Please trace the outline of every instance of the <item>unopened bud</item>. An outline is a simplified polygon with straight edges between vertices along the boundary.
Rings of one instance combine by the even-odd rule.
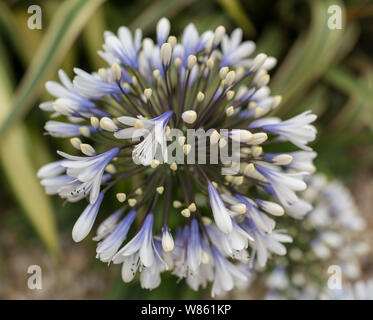
[[[218,26],[215,31],[214,34],[213,42],[215,46],[219,44],[223,38],[226,32],[224,26]]]
[[[165,252],[169,252],[173,250],[174,246],[174,241],[172,236],[169,230],[169,228],[164,228],[164,230],[162,236],[162,247]]]
[[[250,69],[253,72],[255,72],[263,65],[267,58],[267,55],[263,53],[259,53],[254,59],[252,63],[252,65]]]
[[[197,96],[197,100],[198,102],[202,102],[203,101],[205,97],[204,93],[200,92],[198,92]]]
[[[277,95],[273,97],[273,102],[271,106],[272,110],[273,109],[277,108],[280,104],[282,100],[282,96],[278,95]]]
[[[70,142],[75,149],[80,150],[80,146],[82,143],[82,142],[79,138],[75,137],[73,138],[72,139],[71,137]]]
[[[253,80],[253,83],[259,88],[263,87],[263,86],[267,85],[270,79],[270,78],[266,70],[260,70],[255,76]]]
[[[169,36],[167,41],[171,46],[173,49],[177,43],[177,38],[174,36]]]
[[[211,225],[212,221],[211,218],[204,216],[203,215],[201,219],[204,226],[206,226]]]
[[[229,68],[227,67],[222,67],[219,71],[219,75],[221,80],[224,80],[226,77],[229,71]]]
[[[170,166],[170,168],[172,171],[176,171],[177,169],[177,165],[174,161]]]
[[[182,62],[183,61],[179,58],[176,58],[174,61],[175,66],[178,68],[181,66]]]
[[[264,112],[263,108],[259,107],[257,107],[254,112],[254,118],[256,119],[263,115],[263,110]]]
[[[190,153],[191,149],[191,145],[189,144],[185,144],[183,147],[183,151],[185,155],[188,155]]]
[[[193,124],[195,121],[197,117],[197,113],[193,110],[183,111],[182,117],[183,121],[189,124]]]
[[[221,136],[220,135],[217,130],[214,129],[214,130],[210,136],[210,142],[212,145],[216,144],[219,140]]]
[[[157,80],[160,76],[160,71],[158,69],[154,69],[156,70],[153,70],[153,78]]]
[[[110,132],[114,132],[118,130],[118,129],[117,125],[113,122],[113,120],[107,117],[104,117],[100,119],[100,127],[105,130]]]
[[[194,67],[197,62],[197,59],[195,55],[189,55],[188,58],[188,69],[190,70]]]
[[[108,164],[105,169],[106,172],[110,174],[115,174],[117,171],[114,165],[112,164]]]
[[[98,129],[99,127],[99,119],[96,117],[91,117],[90,120],[91,124],[93,128]]]
[[[233,184],[238,186],[242,184],[244,180],[244,177],[242,176],[236,176],[235,178],[234,176],[232,182]]]
[[[98,74],[101,79],[101,80],[106,81],[107,81],[107,70],[105,68],[101,68],[98,70]]]
[[[111,72],[113,77],[115,81],[120,81],[121,77],[121,66],[120,68],[119,64],[115,63],[111,66]]]
[[[79,128],[79,132],[85,137],[90,137],[91,133],[89,128],[87,126],[83,126]]]
[[[263,143],[268,139],[268,135],[264,132],[260,132],[253,134],[252,138],[249,143],[253,145],[258,145]]]
[[[147,100],[150,100],[150,98],[152,95],[152,90],[151,88],[147,88],[144,90],[144,94]]]
[[[270,201],[260,200],[259,205],[264,211],[275,216],[282,216],[285,212],[282,206],[281,206],[276,203]]]
[[[237,204],[231,206],[232,211],[236,212],[237,213],[242,214],[246,213],[246,209],[247,209],[245,204],[241,203]]]
[[[255,158],[259,157],[262,153],[263,152],[263,148],[260,146],[253,146],[251,149],[251,153],[254,158]]]
[[[177,142],[178,140],[178,144],[181,146],[184,146],[186,139],[186,137],[184,136],[180,136],[179,138],[178,136]]]
[[[82,153],[88,156],[92,156],[96,154],[96,152],[94,148],[89,144],[82,144],[84,143],[80,144],[80,149]]]
[[[214,66],[214,60],[211,58],[209,58],[206,63],[207,68],[208,70],[212,70]]]
[[[234,97],[235,92],[233,90],[229,90],[226,95],[227,99],[230,100]]]
[[[221,137],[219,141],[219,148],[224,148],[226,146],[227,142],[227,140],[225,138]]]
[[[166,42],[161,47],[161,57],[163,65],[167,66],[170,63],[172,54],[172,48],[171,44],[170,44]]]
[[[273,162],[278,165],[287,165],[291,163],[293,159],[294,158],[290,155],[286,154],[281,154],[272,158],[272,162]]]
[[[235,71],[229,71],[226,76],[224,80],[224,84],[227,86],[231,86],[233,83],[235,79]]]
[[[234,111],[234,107],[232,106],[231,106],[227,108],[226,111],[226,115],[229,117],[233,115]]]

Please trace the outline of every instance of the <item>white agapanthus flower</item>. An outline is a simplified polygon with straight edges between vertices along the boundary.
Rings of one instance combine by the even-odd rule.
[[[308,210],[298,228],[294,230],[294,243],[289,249],[289,253],[283,261],[281,267],[275,267],[266,278],[267,294],[267,299],[373,299],[373,294],[371,290],[371,283],[358,280],[361,276],[362,259],[370,250],[369,245],[362,232],[365,226],[365,220],[358,210],[350,192],[342,183],[336,180],[330,182],[323,174],[317,174],[308,179],[309,188],[299,196],[314,205],[313,209]],[[332,271],[337,275],[338,270],[333,268],[339,268],[341,276],[340,281],[340,287],[328,288],[328,280]]]
[[[125,282],[131,281],[139,270],[141,286],[152,290],[161,283],[160,274],[168,270],[187,283],[195,290],[212,282],[212,295],[220,295],[249,280],[251,276],[249,265],[257,262],[262,266],[274,254],[283,255],[287,252],[284,244],[291,241],[290,237],[276,228],[277,218],[297,208],[306,209],[296,194],[306,188],[304,177],[314,171],[312,161],[315,155],[307,144],[315,139],[316,130],[311,123],[317,118],[309,111],[286,121],[265,116],[280,105],[281,96],[271,96],[268,84],[270,78],[268,71],[276,64],[276,59],[263,53],[254,54],[255,44],[251,41],[243,41],[243,30],[237,29],[228,36],[223,26],[200,33],[193,24],[189,24],[178,39],[171,34],[171,24],[167,18],[162,18],[156,25],[156,39],[144,38],[140,29],[133,32],[126,27],[120,27],[117,33],[106,31],[100,56],[109,64],[93,74],[74,67],[75,78],[71,81],[62,70],[59,74],[61,83],[47,82],[47,91],[57,100],[40,104],[43,110],[52,112],[53,119],[45,124],[46,133],[58,138],[69,138],[72,145],[83,157],[58,152],[64,159],[45,166],[39,170],[38,175],[48,194],[57,194],[62,198],[72,202],[86,198],[90,202],[74,226],[73,235],[74,241],[81,241],[90,231],[109,191],[121,181],[135,177],[133,190],[127,194],[118,190],[116,197],[120,206],[99,228],[94,239],[98,241],[97,258],[106,263],[122,263],[122,277]],[[275,154],[267,152],[266,148],[285,140],[306,151],[294,151]],[[208,132],[204,143],[187,140],[189,130]],[[205,163],[196,157],[202,152],[205,156]],[[221,154],[219,161],[212,160],[215,154]],[[173,157],[172,150],[176,150],[177,157]]]

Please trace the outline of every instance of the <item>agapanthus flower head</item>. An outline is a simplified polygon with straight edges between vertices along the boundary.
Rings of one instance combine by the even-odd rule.
[[[292,233],[295,242],[289,249],[289,254],[283,259],[281,267],[277,266],[271,270],[266,280],[266,285],[268,289],[268,298],[273,299],[285,298],[292,299],[368,299],[367,294],[371,284],[360,281],[363,260],[370,250],[368,243],[362,232],[366,224],[356,205],[352,195],[348,189],[338,180],[330,181],[324,174],[316,174],[308,179],[308,189],[299,196],[313,205],[313,209],[308,212],[300,223],[293,227],[293,221],[288,220],[286,224],[282,221],[284,227],[293,229]],[[339,269],[341,276],[341,287],[328,288],[328,280],[334,267]],[[356,292],[352,283],[357,281],[363,290],[368,290],[360,295]],[[371,291],[369,299],[373,299]]]
[[[76,74],[72,82],[62,70],[59,74],[62,84],[47,82],[47,90],[57,99],[40,105],[43,110],[53,112],[52,117],[57,119],[46,122],[45,130],[54,137],[69,138],[73,147],[84,155],[72,155],[58,151],[64,159],[42,167],[38,174],[47,192],[72,202],[87,198],[89,203],[74,227],[73,239],[80,242],[91,230],[106,194],[120,182],[138,175],[138,184],[130,193],[117,192],[118,209],[99,227],[95,240],[99,241],[96,256],[104,262],[122,263],[123,281],[132,281],[138,270],[142,287],[152,289],[160,284],[160,273],[169,270],[196,290],[212,281],[213,295],[218,295],[249,279],[251,269],[243,266],[257,261],[262,267],[272,254],[284,255],[287,249],[282,243],[290,242],[291,238],[282,231],[276,230],[276,219],[289,208],[294,209],[300,201],[296,193],[306,188],[305,177],[314,170],[312,160],[316,155],[307,144],[315,138],[316,129],[311,123],[317,118],[309,111],[286,121],[266,116],[279,106],[282,97],[270,95],[268,71],[276,65],[276,59],[263,53],[253,55],[255,44],[251,41],[242,41],[242,30],[236,28],[229,37],[223,26],[200,34],[192,23],[186,27],[179,40],[170,33],[170,22],[164,17],[157,24],[156,41],[143,37],[140,29],[132,33],[127,27],[121,27],[116,34],[108,31],[104,33],[104,44],[99,54],[109,65],[91,74],[78,68],[73,69]],[[269,153],[273,145],[285,146],[284,141],[292,143],[303,151]],[[135,231],[134,219],[140,221],[140,229]]]
[[[373,279],[371,278],[366,280],[359,280],[353,283],[348,283],[345,287],[338,290],[325,289],[323,293],[320,296],[321,299],[326,300],[373,300]]]

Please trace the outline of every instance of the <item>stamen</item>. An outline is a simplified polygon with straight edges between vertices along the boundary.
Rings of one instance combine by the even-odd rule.
[[[174,161],[170,166],[170,168],[172,171],[176,171],[177,169],[177,165]]]
[[[144,94],[147,100],[148,101],[149,101],[151,96],[152,96],[152,89],[150,88],[148,88],[144,90]]]
[[[124,193],[117,193],[116,196],[117,200],[122,203],[126,200],[126,194]]]
[[[188,155],[190,153],[191,149],[191,145],[189,144],[185,144],[183,147],[183,151],[185,155]]]
[[[191,212],[196,212],[197,208],[195,203],[191,203],[188,207],[188,208],[190,211]]]
[[[106,166],[105,171],[111,174],[113,174],[117,173],[117,171],[114,165],[112,164],[110,164]]]
[[[198,92],[197,96],[197,100],[198,102],[202,102],[203,101],[205,97],[204,93],[200,91],[201,92]]]
[[[189,218],[191,214],[190,210],[187,208],[186,208],[182,210],[181,213],[184,217]]]
[[[226,112],[227,117],[228,117],[232,116],[234,112],[234,108],[233,106],[229,106],[226,110],[225,112]]]
[[[151,165],[150,164],[151,168],[155,169],[160,163],[158,160],[154,159],[153,158]]]
[[[173,207],[175,208],[179,208],[183,205],[182,204],[180,201],[176,200],[174,200],[173,203]]]
[[[156,188],[157,193],[159,194],[163,194],[164,191],[164,187],[162,186],[160,186]]]
[[[133,198],[129,198],[131,199],[128,199],[128,203],[130,207],[134,207],[136,205],[137,201],[137,200]]]

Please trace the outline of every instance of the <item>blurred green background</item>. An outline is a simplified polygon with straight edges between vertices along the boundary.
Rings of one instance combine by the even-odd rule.
[[[96,53],[103,43],[103,30],[116,31],[120,25],[143,28],[144,36],[154,36],[156,22],[164,16],[171,20],[172,34],[179,36],[186,25],[192,21],[200,31],[224,25],[229,32],[238,27],[243,29],[245,38],[257,42],[257,51],[278,57],[278,65],[271,73],[270,86],[274,94],[283,95],[282,105],[278,110],[278,115],[285,118],[310,108],[319,116],[317,123],[319,134],[314,146],[319,155],[316,162],[319,171],[346,181],[358,197],[358,204],[368,220],[372,221],[373,159],[373,2],[366,0],[335,1],[323,0],[304,1],[300,0],[264,1],[246,0],[112,0],[22,1],[2,0],[0,4],[0,174],[2,182],[0,186],[0,298],[30,298],[87,299],[91,298],[122,299],[172,299],[207,298],[208,292],[192,292],[183,281],[177,285],[173,276],[164,276],[161,287],[150,292],[141,290],[138,283],[122,284],[118,266],[108,266],[95,260],[95,245],[90,239],[75,245],[71,238],[71,229],[84,204],[63,205],[61,199],[46,197],[34,173],[40,166],[57,158],[54,149],[72,150],[67,142],[43,135],[43,126],[48,116],[38,109],[39,102],[49,98],[44,88],[44,82],[56,78],[58,68],[63,68],[71,77],[73,67],[77,66],[91,72],[105,64]],[[43,290],[27,290],[27,267],[33,264],[41,265],[43,272]],[[27,27],[28,7],[36,4],[42,8],[42,30],[32,30]],[[338,5],[343,9],[342,30],[328,29],[329,5]],[[105,205],[105,211],[110,213],[110,198]]]

